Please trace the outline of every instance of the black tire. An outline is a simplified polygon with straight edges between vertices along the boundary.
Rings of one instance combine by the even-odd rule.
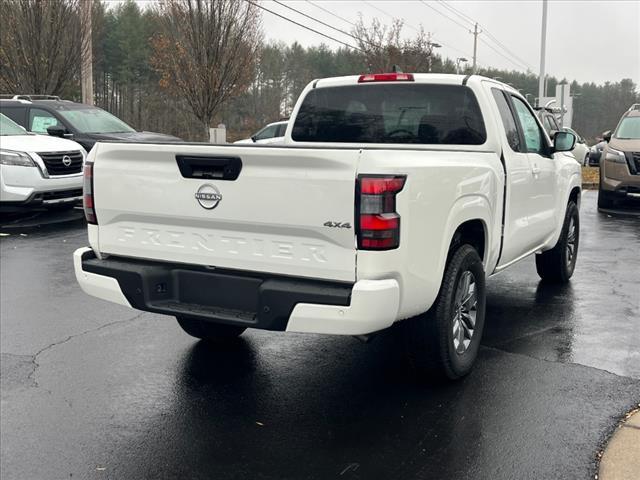
[[[223,342],[240,336],[247,328],[237,326],[214,323],[187,317],[176,317],[179,325],[186,333],[196,338],[209,342]]]
[[[568,282],[574,272],[577,259],[580,233],[580,227],[579,212],[576,204],[571,200],[567,206],[565,217],[560,237],[553,249],[544,252],[536,255],[536,268],[538,273],[542,280],[552,283],[564,283]]]
[[[598,196],[598,209],[611,209],[615,207],[615,203],[610,193],[604,190],[599,189]]]
[[[463,244],[453,252],[446,267],[439,293],[434,304],[428,312],[404,322],[405,346],[410,363],[421,377],[455,380],[467,375],[471,370],[478,353],[484,325],[486,296],[485,285],[485,275],[482,262],[477,252],[471,245]],[[473,276],[476,303],[475,314],[475,324],[468,344],[463,352],[455,346],[454,329],[456,321],[461,322],[460,314],[456,315],[456,293],[460,287],[461,279],[466,276],[469,271]],[[462,323],[458,323],[460,332]]]

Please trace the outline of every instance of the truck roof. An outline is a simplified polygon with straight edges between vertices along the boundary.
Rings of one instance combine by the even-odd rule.
[[[412,75],[414,83],[435,84],[466,85],[479,83],[483,81],[489,81],[497,84],[506,89],[517,93],[517,90],[507,84],[491,78],[479,75],[444,74],[440,73],[401,73],[369,74],[332,77],[314,80],[313,84],[313,88],[332,87],[358,84],[359,79],[364,75]]]

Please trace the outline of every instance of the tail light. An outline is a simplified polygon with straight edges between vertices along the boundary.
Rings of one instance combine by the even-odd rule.
[[[83,205],[86,221],[90,224],[97,225],[97,219],[95,209],[93,190],[93,170],[94,162],[87,162],[84,166],[83,193]]]
[[[357,180],[356,191],[358,201],[356,214],[357,222],[357,234],[358,248],[362,250],[386,250],[398,248],[400,240],[400,217],[396,210],[396,195],[403,189],[406,179],[406,175],[360,175]]]
[[[360,76],[357,83],[387,82],[392,81],[414,81],[414,77],[413,74],[403,73],[382,73],[378,74],[365,74]]]

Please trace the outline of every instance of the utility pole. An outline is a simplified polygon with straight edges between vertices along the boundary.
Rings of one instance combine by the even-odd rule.
[[[474,31],[470,31],[468,32],[474,35],[473,61],[472,70],[474,74],[477,72],[477,45],[478,35],[483,31],[478,29],[478,23],[476,22],[474,27]]]
[[[90,105],[94,105],[93,86],[92,59],[92,8],[93,2],[88,0],[80,2],[82,21],[84,25],[81,42],[81,85],[82,103]]]
[[[546,45],[547,10],[548,6],[547,4],[547,0],[542,0],[543,4],[542,20],[541,43],[540,63],[539,84],[539,88],[538,97],[539,99],[538,106],[541,106],[543,100],[542,100],[545,95],[545,67]]]

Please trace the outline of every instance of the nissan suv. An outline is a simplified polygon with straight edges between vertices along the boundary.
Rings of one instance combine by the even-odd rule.
[[[0,100],[0,112],[30,132],[50,135],[73,140],[81,145],[88,153],[97,141],[108,140],[151,142],[165,143],[183,141],[179,138],[159,133],[149,132],[139,132],[115,116],[97,107],[60,99],[56,96],[17,95],[9,99]]]
[[[602,209],[613,208],[618,201],[628,198],[640,198],[640,104],[635,104],[624,114],[614,132],[608,131],[603,134],[606,144],[603,149],[600,162],[600,178],[598,202],[598,207]]]
[[[16,212],[32,208],[71,208],[82,199],[83,178],[82,173],[86,153],[80,145],[70,140],[30,133],[4,115],[0,114],[0,212],[5,213]]]

